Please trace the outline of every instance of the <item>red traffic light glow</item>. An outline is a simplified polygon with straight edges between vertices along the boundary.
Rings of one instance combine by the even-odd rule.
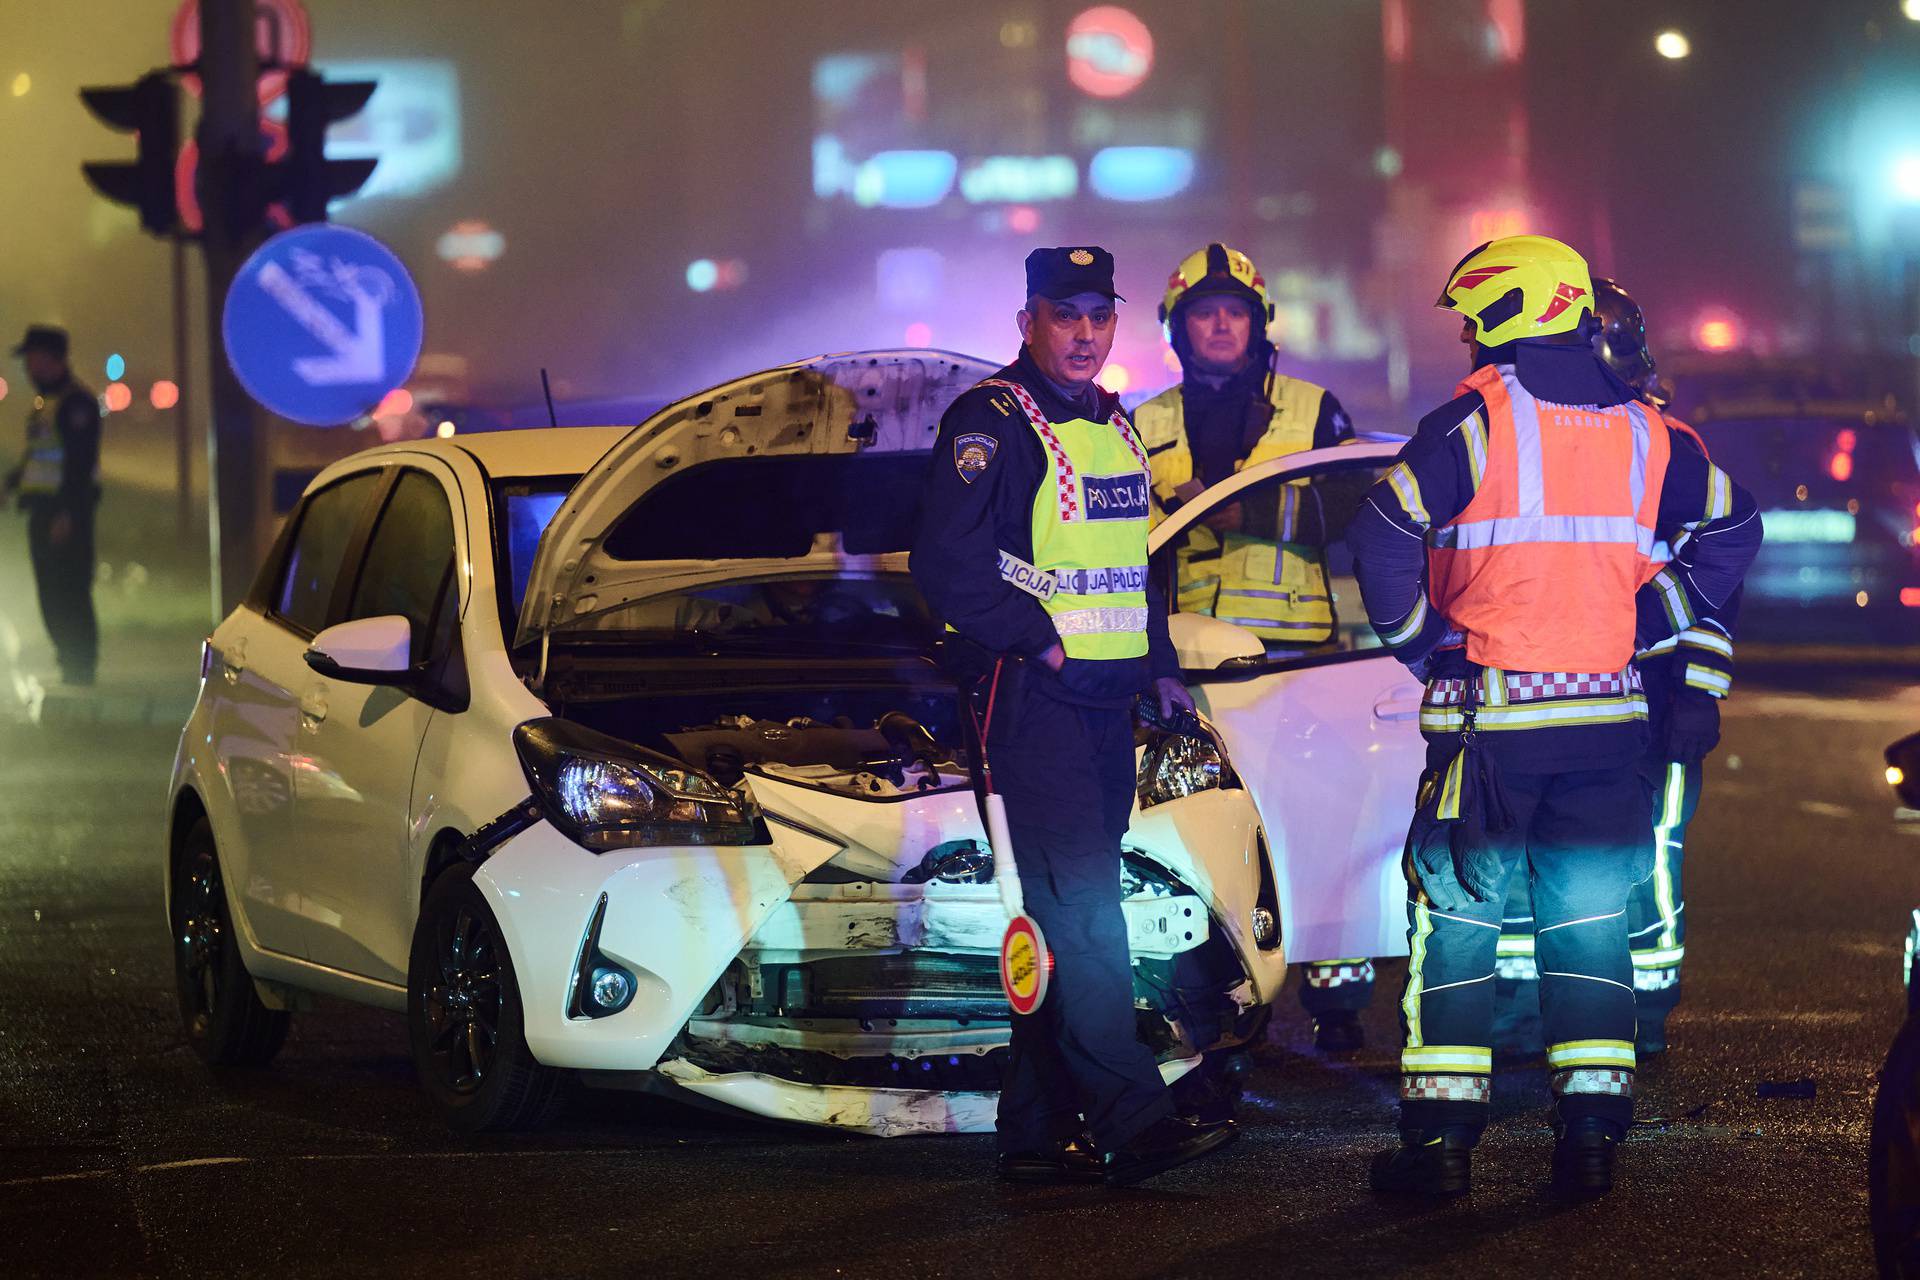
[[[312,45],[311,21],[301,0],[254,0],[257,57],[264,68],[258,80],[258,100],[264,106],[285,93],[289,69],[307,65]],[[197,64],[201,46],[199,0],[185,0],[175,14],[170,31],[170,50],[175,67]],[[198,98],[202,93],[199,76],[188,72],[181,79],[190,94]]]
[[[125,411],[132,403],[132,394],[130,388],[123,382],[113,382],[106,387],[102,397],[105,409],[111,412]]]
[[[150,402],[155,409],[163,411],[172,409],[178,404],[180,396],[178,385],[170,380],[155,381],[150,390]]]

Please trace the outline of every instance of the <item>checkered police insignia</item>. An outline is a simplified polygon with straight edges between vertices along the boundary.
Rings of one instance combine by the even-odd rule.
[[[1094,261],[1094,254],[1083,248],[1070,251],[1069,259],[1075,266],[1090,266]]]
[[[956,471],[966,483],[971,484],[978,475],[984,471],[997,451],[998,444],[996,438],[980,433],[967,433],[956,436],[954,445]]]

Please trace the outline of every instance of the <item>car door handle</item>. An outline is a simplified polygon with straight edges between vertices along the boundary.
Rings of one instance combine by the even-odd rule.
[[[1408,683],[1401,683],[1389,689],[1375,702],[1373,710],[1376,718],[1388,721],[1405,721],[1418,719],[1422,705],[1425,691],[1424,686]]]
[[[300,699],[299,708],[303,719],[310,728],[315,728],[326,719],[328,711],[324,685],[317,685],[306,691]]]

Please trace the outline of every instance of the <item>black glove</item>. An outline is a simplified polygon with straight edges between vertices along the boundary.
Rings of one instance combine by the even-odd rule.
[[[1669,714],[1666,731],[1665,754],[1667,759],[1686,765],[1695,764],[1702,760],[1717,746],[1720,736],[1720,699],[1694,688],[1684,686],[1676,692]]]

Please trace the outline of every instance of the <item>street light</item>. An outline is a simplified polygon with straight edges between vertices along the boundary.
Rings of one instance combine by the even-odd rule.
[[[1678,30],[1668,29],[1657,34],[1654,43],[1655,50],[1661,56],[1670,60],[1678,60],[1687,58],[1691,51],[1690,40]],[[1920,5],[1920,0],[1907,0],[1909,4]]]
[[[1920,22],[1920,0],[1903,0],[1901,7],[1903,15],[1909,20]]]
[[[1894,196],[1902,203],[1920,203],[1920,152],[1908,152],[1897,157],[1892,166],[1891,183]],[[1920,0],[1910,0],[1916,7],[1920,7]]]

